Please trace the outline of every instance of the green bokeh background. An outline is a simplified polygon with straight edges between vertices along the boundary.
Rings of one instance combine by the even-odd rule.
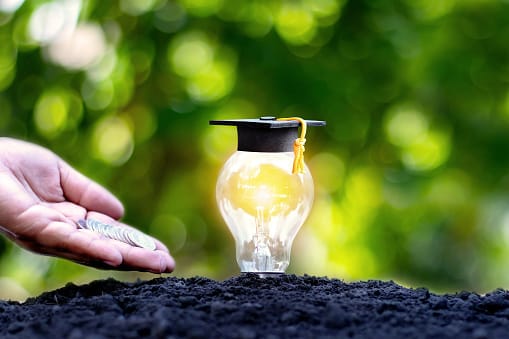
[[[204,0],[96,1],[92,0],[0,1],[0,134],[38,143],[56,152],[79,170],[110,189],[125,203],[127,222],[163,240],[177,260],[176,276],[200,275],[220,279],[238,274],[233,240],[217,210],[213,194],[218,170],[237,145],[234,128],[209,126],[209,119],[250,118],[266,115],[295,116],[327,121],[327,128],[309,128],[306,159],[315,179],[316,192],[314,209],[295,240],[289,272],[347,279],[391,279],[408,286],[425,286],[439,292],[465,289],[482,292],[509,284],[509,2],[492,0],[330,0],[272,1]],[[21,299],[71,282],[80,283],[111,276],[126,280],[152,278],[149,274],[96,270],[54,258],[43,257],[21,250],[3,238],[0,242],[0,284],[5,298]]]

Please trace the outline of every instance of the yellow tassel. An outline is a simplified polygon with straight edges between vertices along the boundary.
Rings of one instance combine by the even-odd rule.
[[[304,155],[306,139],[305,137],[307,128],[306,122],[304,119],[297,117],[292,117],[288,118],[278,118],[278,120],[283,121],[292,121],[290,120],[298,121],[301,125],[301,136],[294,141],[294,156],[295,154],[293,166],[292,173],[304,173],[305,166],[304,159]]]

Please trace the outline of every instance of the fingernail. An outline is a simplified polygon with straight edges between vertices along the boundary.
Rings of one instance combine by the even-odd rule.
[[[175,268],[176,264],[174,258],[170,256],[168,256],[166,266],[166,272],[171,273]]]
[[[118,263],[113,261],[106,260],[102,262],[106,263],[105,264],[115,267],[119,265]]]

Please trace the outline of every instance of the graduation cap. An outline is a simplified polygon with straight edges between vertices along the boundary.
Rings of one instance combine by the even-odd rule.
[[[326,126],[326,121],[309,120],[305,120],[298,118],[279,118],[267,116],[256,119],[211,120],[210,125],[224,125],[237,127],[238,141],[238,151],[259,152],[289,152],[294,151],[294,146],[295,140],[299,138],[298,133],[298,127],[302,125],[304,137],[301,133],[301,138],[305,137],[305,130],[307,126]]]

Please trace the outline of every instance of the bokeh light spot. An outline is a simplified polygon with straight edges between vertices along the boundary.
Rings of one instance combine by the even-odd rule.
[[[129,57],[128,53],[120,53],[118,56],[117,62],[110,78],[112,82],[113,88],[113,101],[111,105],[114,107],[119,107],[127,104],[131,98],[134,92],[134,85],[135,87],[134,78],[134,71],[133,66]]]
[[[51,60],[57,64],[72,70],[86,69],[101,59],[107,50],[106,42],[103,31],[99,25],[90,23],[80,24],[71,34],[62,37],[52,43],[48,48],[48,54]]]
[[[117,64],[117,55],[115,49],[109,47],[105,52],[103,56],[100,61],[91,66],[87,71],[87,76],[91,79],[95,81],[99,81],[103,80],[107,78],[111,75]]]
[[[48,138],[52,138],[58,135],[66,129],[77,126],[82,117],[82,104],[80,98],[73,92],[61,89],[55,89],[44,92],[37,101],[34,111],[34,120],[38,133]]]
[[[24,2],[24,0],[0,0],[0,12],[8,13],[12,13],[16,11]]]
[[[335,13],[339,10],[341,1],[333,0],[307,0],[306,3],[312,10],[315,13],[319,16],[327,16],[331,15]]]
[[[448,133],[439,131],[430,131],[422,138],[404,149],[402,153],[402,160],[405,166],[412,170],[421,171],[433,170],[443,164],[448,159],[450,151],[450,137]]]
[[[264,36],[269,33],[273,25],[273,20],[274,22],[272,11],[265,4],[258,2],[253,2],[248,5],[250,7],[246,12],[246,16],[244,19],[242,26],[243,29],[246,34],[252,37],[260,37]]]
[[[0,70],[0,91],[1,91],[9,87],[13,81],[15,77],[16,73],[16,71],[15,67],[11,67]]]
[[[223,0],[180,0],[181,5],[190,13],[196,16],[204,17],[212,15],[218,12],[222,8],[223,4]]]
[[[101,110],[106,108],[112,103],[114,96],[114,89],[112,81],[110,79],[106,79],[97,83],[89,80],[83,82],[81,92],[83,96],[85,102],[88,108],[95,110]]]
[[[279,10],[276,16],[275,25],[276,23],[276,29],[280,36],[288,43],[296,45],[302,45],[310,42],[316,33],[316,23],[313,14],[308,9],[297,3],[284,3]]]
[[[170,46],[168,55],[170,63],[174,71],[181,76],[186,77],[190,77],[202,72],[211,66],[214,56],[214,49],[205,35],[200,32],[190,32],[180,35],[174,39]]]
[[[178,3],[168,2],[162,7],[158,9],[155,13],[154,22],[154,26],[158,28],[161,31],[167,33],[172,33],[177,31],[185,24],[187,16],[185,11],[183,7]]]
[[[59,40],[68,41],[72,41],[74,37],[74,33],[81,9],[82,4],[81,0],[54,0],[54,1],[44,3],[37,7],[30,17],[29,26],[29,33],[31,38],[36,41],[43,44],[51,44]]]
[[[324,26],[332,25],[339,17],[340,11],[341,13],[341,8],[344,4],[344,0],[305,0],[306,6],[310,8],[313,14],[317,19],[318,24]]]
[[[208,129],[204,135],[204,149],[205,153],[212,161],[217,162],[224,161],[227,154],[230,154],[234,152],[234,148],[237,142],[235,134],[225,128]]]
[[[128,14],[136,16],[143,14],[151,10],[158,1],[159,0],[146,0],[142,1],[136,0],[121,0],[120,2],[120,6],[121,10]]]
[[[234,85],[236,76],[235,66],[231,60],[225,60],[223,61],[216,61],[207,69],[197,74],[191,79],[190,79],[186,88],[190,96],[195,100],[201,102],[208,102],[220,99],[230,93]]]
[[[35,40],[42,43],[49,42],[54,39],[65,29],[66,23],[66,15],[63,3],[55,2],[48,2],[41,5],[34,11],[31,17],[29,25],[29,32],[31,37]]]
[[[421,112],[414,108],[409,106],[399,106],[392,109],[389,113],[385,122],[385,131],[389,141],[395,145],[403,147],[408,146],[425,137],[428,129],[428,120]]]
[[[134,68],[136,72],[136,83],[140,84],[147,80],[152,68],[152,64],[154,56],[153,49],[147,46],[144,46],[133,52],[131,57]]]
[[[13,22],[12,36],[12,40],[15,42],[18,47],[27,50],[33,49],[38,47],[37,41],[34,41],[30,35],[29,29],[30,23],[30,14],[21,12]]]
[[[126,162],[132,154],[134,147],[133,137],[131,128],[125,119],[115,116],[107,116],[96,123],[92,136],[92,146],[93,154],[99,159],[108,164],[119,166]]]

